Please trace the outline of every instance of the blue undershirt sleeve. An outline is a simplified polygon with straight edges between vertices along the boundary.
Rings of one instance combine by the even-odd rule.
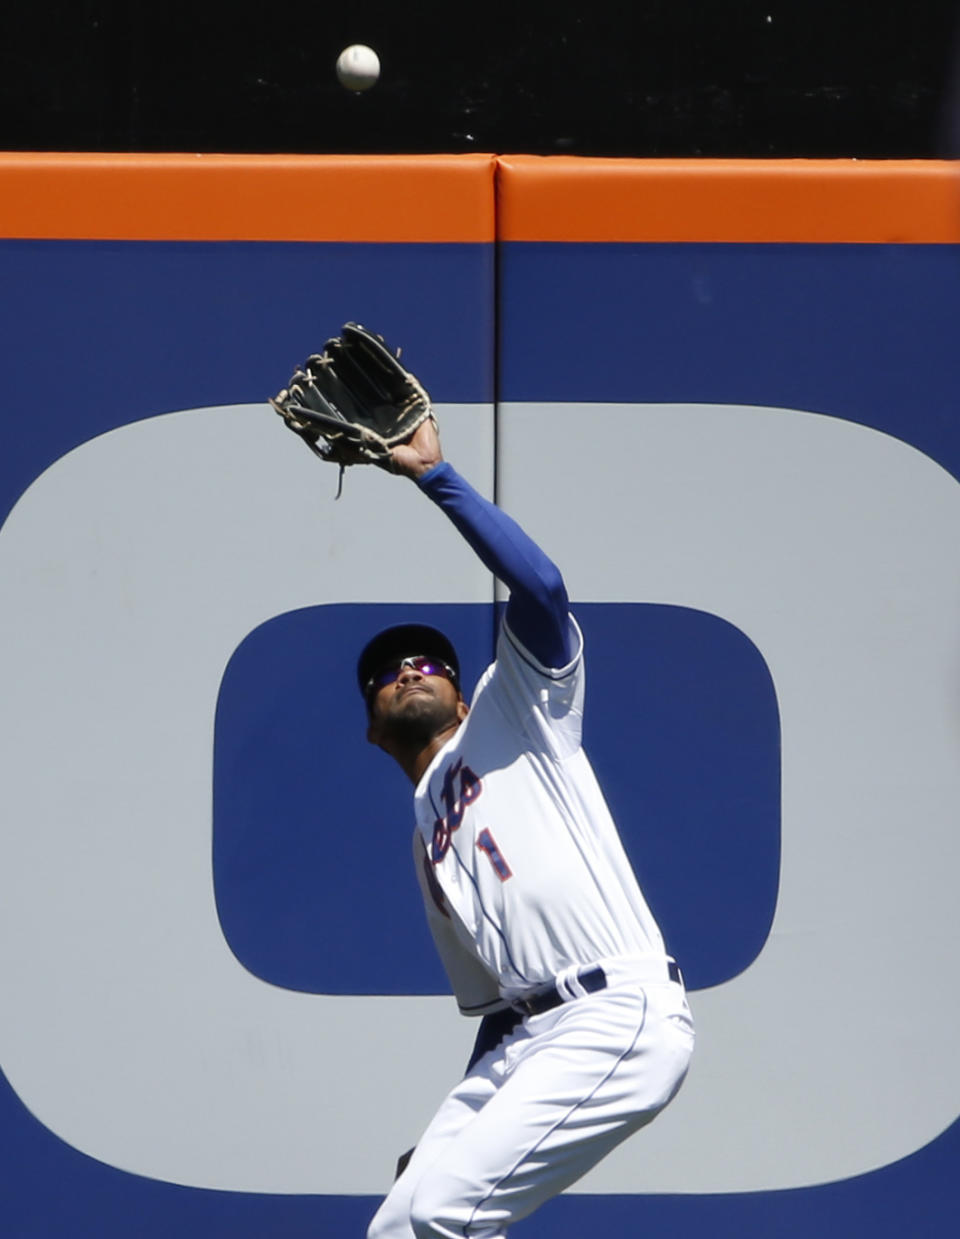
[[[484,564],[511,591],[505,617],[511,631],[522,645],[546,668],[566,667],[573,655],[567,593],[560,571],[513,519],[481,495],[445,460],[418,479],[418,485],[446,514]]]

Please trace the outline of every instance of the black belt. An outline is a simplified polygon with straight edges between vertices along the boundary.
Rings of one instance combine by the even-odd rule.
[[[536,1016],[554,1008],[571,999],[564,997],[555,983],[529,997],[515,1000],[512,1006],[529,1016]],[[581,969],[577,975],[578,984],[589,994],[601,991],[607,987],[608,981],[602,967],[598,965]],[[666,962],[669,979],[676,983],[682,983],[681,971],[675,960],[668,958]]]

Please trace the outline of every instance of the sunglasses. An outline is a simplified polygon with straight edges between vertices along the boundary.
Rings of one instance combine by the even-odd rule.
[[[367,696],[396,681],[404,668],[409,667],[426,676],[443,676],[456,685],[456,675],[452,667],[443,661],[426,656],[411,656],[384,668],[371,677],[367,684]]]

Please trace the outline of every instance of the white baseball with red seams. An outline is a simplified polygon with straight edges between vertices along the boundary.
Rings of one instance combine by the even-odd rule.
[[[336,69],[338,79],[345,88],[355,92],[366,91],[377,83],[380,73],[380,61],[376,52],[368,46],[354,43],[343,50],[337,60]]]

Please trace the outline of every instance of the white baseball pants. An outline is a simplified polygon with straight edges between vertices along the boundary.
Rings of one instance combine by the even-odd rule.
[[[649,1123],[676,1094],[687,1072],[694,1041],[693,1024],[681,985],[665,981],[642,985],[618,980],[612,987],[526,1019],[499,1046],[487,1053],[445,1099],[420,1141],[404,1173],[398,1179],[368,1228],[368,1239],[501,1239],[511,1225],[577,1180],[634,1131]]]

